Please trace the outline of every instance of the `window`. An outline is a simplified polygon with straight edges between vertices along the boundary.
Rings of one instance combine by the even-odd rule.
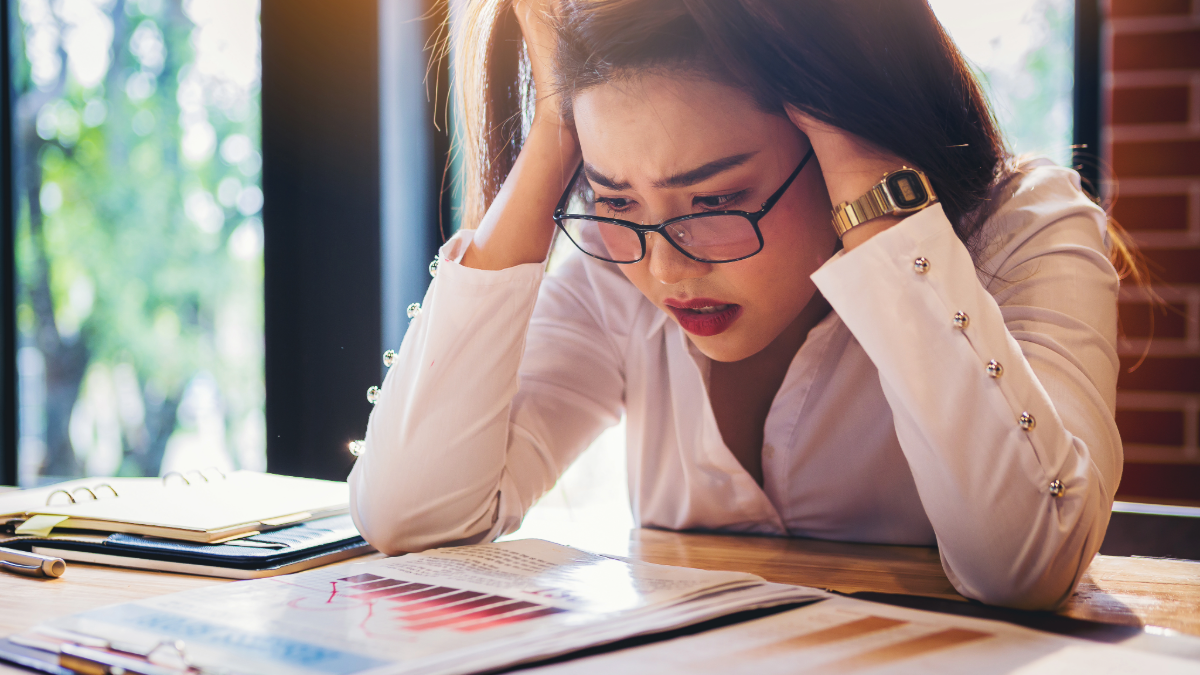
[[[1048,157],[1063,166],[1070,166],[1072,159],[1073,127],[1074,41],[1074,0],[1011,0],[1007,2],[963,2],[959,0],[930,0],[930,6],[978,75],[1012,151],[1019,155],[1028,153]]]
[[[19,480],[23,486],[84,475],[153,475],[176,468],[265,468],[263,341],[263,246],[259,85],[258,0],[21,0],[9,3],[16,270]]]

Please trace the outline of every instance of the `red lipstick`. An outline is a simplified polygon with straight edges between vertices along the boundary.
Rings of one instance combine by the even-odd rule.
[[[718,335],[726,330],[740,317],[742,306],[709,298],[677,299],[671,298],[663,301],[685,330],[694,335],[704,337]]]

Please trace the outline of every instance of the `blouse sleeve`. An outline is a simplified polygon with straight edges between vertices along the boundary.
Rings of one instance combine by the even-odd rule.
[[[368,423],[365,451],[350,473],[351,511],[358,530],[375,548],[389,554],[422,550],[435,546],[485,541],[515,529],[528,509],[604,428],[618,422],[623,406],[623,381],[616,349],[603,334],[594,294],[587,291],[587,272],[579,264],[543,281],[543,266],[533,263],[499,271],[472,270],[457,263],[473,232],[462,232],[447,243],[419,314],[410,325]]]
[[[1065,602],[1102,543],[1122,465],[1122,445],[1113,419],[1118,362],[1115,346],[1118,279],[1105,251],[1105,214],[1080,192],[1077,175],[1064,169],[1045,168],[1026,178],[1002,212],[988,221],[989,231],[1005,231],[978,267],[939,206],[928,208],[829,262],[813,275],[814,281],[875,364],[894,417],[896,431],[927,514],[936,533],[943,565],[951,583],[965,596],[990,603],[1026,608],[1050,608]]]

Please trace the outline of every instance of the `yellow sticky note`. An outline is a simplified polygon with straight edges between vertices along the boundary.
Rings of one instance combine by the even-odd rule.
[[[16,529],[15,533],[19,535],[48,536],[52,529],[58,525],[69,519],[69,516],[55,515],[36,515],[29,518]]]

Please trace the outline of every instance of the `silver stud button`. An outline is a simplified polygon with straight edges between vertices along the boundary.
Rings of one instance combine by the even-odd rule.
[[[1029,431],[1034,429],[1036,425],[1036,420],[1029,412],[1023,412],[1018,419],[1019,426],[1025,431]]]
[[[965,312],[959,311],[953,317],[953,324],[955,328],[965,330],[969,325],[970,320],[969,317]]]
[[[380,397],[381,389],[377,386],[371,386],[367,391],[366,396],[368,401],[373,405],[377,403]]]
[[[407,315],[409,319],[412,319],[419,315],[422,310],[420,303],[416,303],[414,302],[407,307]]]
[[[432,278],[437,276],[440,259],[440,256],[435,256],[429,265],[428,270]]]
[[[915,273],[924,274],[928,272],[930,268],[930,263],[925,257],[920,257],[915,259],[913,265]]]
[[[348,443],[348,450],[350,454],[356,457],[361,456],[365,450],[365,441],[361,440],[353,440]]]
[[[986,366],[986,370],[989,376],[993,378],[999,378],[1004,372],[1003,366],[997,360],[990,360]]]
[[[1065,486],[1061,480],[1056,479],[1049,484],[1049,491],[1052,496],[1056,498],[1061,497],[1065,492]]]
[[[388,349],[390,350],[385,351],[382,358],[384,366],[389,368],[393,366],[396,358],[396,354],[394,350]]]

